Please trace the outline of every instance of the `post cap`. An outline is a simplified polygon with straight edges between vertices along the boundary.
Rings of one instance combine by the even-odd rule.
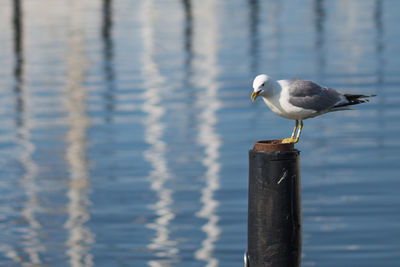
[[[275,139],[273,140],[263,140],[257,141],[254,143],[254,147],[253,150],[258,151],[272,152],[275,151],[290,151],[294,150],[294,143],[282,143],[282,140],[280,139]]]

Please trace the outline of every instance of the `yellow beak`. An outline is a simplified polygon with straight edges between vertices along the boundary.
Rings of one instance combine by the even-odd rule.
[[[253,93],[251,95],[252,102],[256,101],[255,100],[259,95],[261,91],[255,92],[253,90]]]

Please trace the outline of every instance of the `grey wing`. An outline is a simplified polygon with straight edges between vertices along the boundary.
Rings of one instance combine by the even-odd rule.
[[[293,80],[287,80],[289,87],[289,101],[292,105],[303,108],[308,109],[314,110],[318,112],[331,109],[342,100],[340,93],[335,90],[331,88],[322,87],[319,85],[310,81],[303,80],[299,79]]]

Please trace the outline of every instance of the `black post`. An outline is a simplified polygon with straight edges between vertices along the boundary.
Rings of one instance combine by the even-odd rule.
[[[300,186],[299,151],[294,149],[294,144],[281,144],[280,140],[258,141],[252,150],[249,151],[249,185],[248,208],[248,243],[247,252],[245,256],[245,266],[252,267],[299,267],[301,263],[301,201]]]

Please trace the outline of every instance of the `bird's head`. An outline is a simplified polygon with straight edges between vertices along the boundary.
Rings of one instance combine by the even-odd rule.
[[[265,74],[261,74],[257,76],[256,76],[253,82],[253,88],[254,90],[251,96],[252,101],[254,102],[257,97],[264,94],[269,90],[271,79]]]

